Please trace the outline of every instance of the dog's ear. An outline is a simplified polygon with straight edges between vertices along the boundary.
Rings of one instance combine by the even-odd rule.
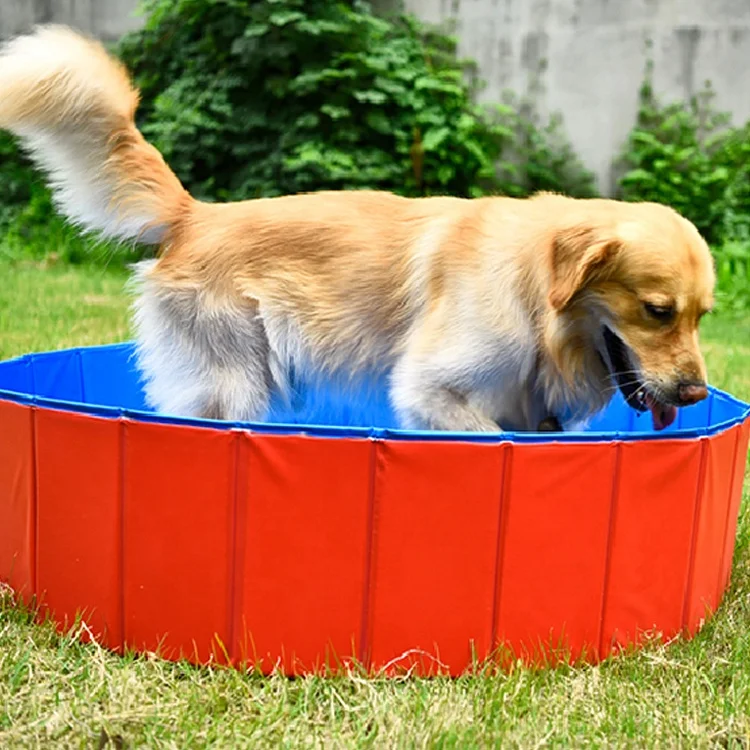
[[[548,298],[550,306],[557,311],[562,311],[568,306],[574,296],[602,270],[612,259],[619,248],[619,242],[612,238],[604,238],[589,227],[577,227],[557,234],[552,244],[550,262],[550,284]]]

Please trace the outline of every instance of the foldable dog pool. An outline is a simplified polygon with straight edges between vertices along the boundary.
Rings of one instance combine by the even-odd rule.
[[[296,674],[346,665],[352,658],[370,670],[460,673],[479,661],[520,658],[536,663],[602,658],[649,635],[693,634],[719,604],[730,574],[750,429],[749,406],[715,389],[703,403],[680,411],[678,422],[661,434],[617,397],[586,433],[474,435],[397,432],[382,391],[374,387],[366,408],[331,386],[301,392],[293,409],[278,404],[268,424],[232,424],[171,418],[147,412],[132,358],[131,344],[34,354],[0,363],[0,576],[26,600],[34,598],[63,627],[80,614],[101,643],[114,650],[158,651],[163,657],[244,665]]]

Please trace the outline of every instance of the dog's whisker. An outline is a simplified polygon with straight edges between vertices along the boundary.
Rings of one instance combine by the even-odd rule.
[[[638,385],[639,389],[645,387],[641,380],[634,380],[626,381],[621,384],[623,387],[627,387],[631,385]],[[602,390],[604,393],[615,392],[621,387],[620,384],[613,384]]]
[[[630,370],[615,370],[612,375],[633,376],[641,376],[640,370],[634,369]]]

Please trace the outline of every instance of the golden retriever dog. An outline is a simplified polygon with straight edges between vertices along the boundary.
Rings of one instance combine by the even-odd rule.
[[[150,406],[163,413],[240,421],[264,419],[272,392],[288,393],[290,371],[346,380],[375,373],[388,376],[390,400],[402,427],[458,431],[568,429],[602,409],[619,387],[632,408],[651,412],[657,430],[671,424],[679,406],[697,403],[707,395],[705,366],[698,343],[698,321],[713,305],[714,269],[708,247],[691,223],[665,206],[541,194],[528,199],[435,197],[411,199],[376,191],[327,192],[222,204],[202,203],[191,198],[155,148],[146,142],[133,122],[139,96],[123,67],[95,42],[62,27],[43,27],[7,42],[0,52],[0,127],[16,134],[39,166],[48,174],[59,210],[75,224],[108,237],[157,245],[156,258],[137,265],[135,316],[138,357]]]

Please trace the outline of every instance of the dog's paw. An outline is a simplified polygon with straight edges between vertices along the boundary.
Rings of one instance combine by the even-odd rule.
[[[559,421],[556,417],[549,417],[544,419],[539,423],[538,430],[540,432],[562,432],[563,429]]]

